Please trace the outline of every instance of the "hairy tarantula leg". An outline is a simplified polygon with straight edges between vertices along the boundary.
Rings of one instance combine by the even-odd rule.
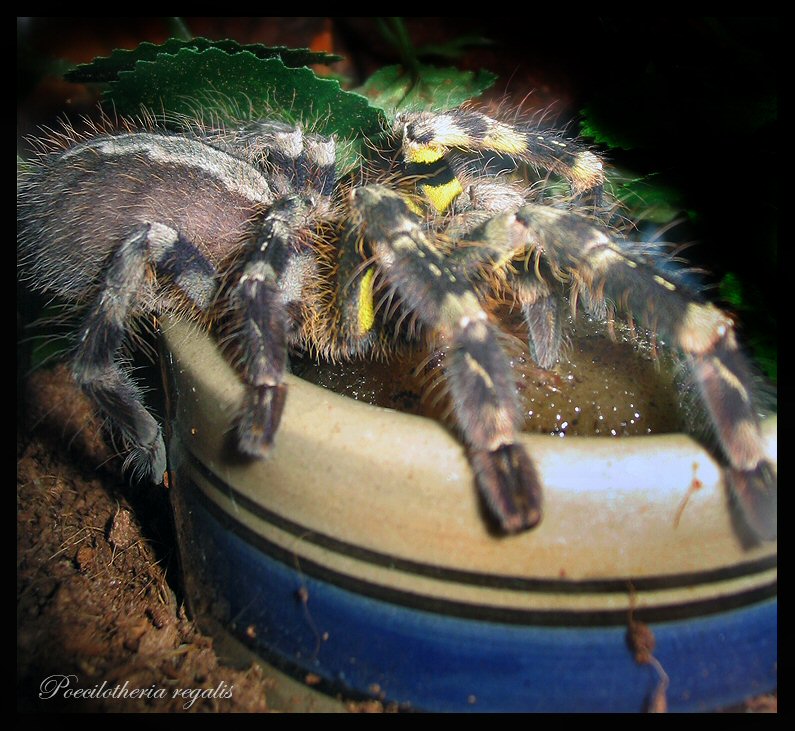
[[[516,532],[534,526],[541,519],[541,486],[534,468],[521,446],[515,443],[517,429],[522,421],[509,363],[499,344],[495,330],[468,282],[455,274],[447,265],[441,253],[429,242],[404,199],[384,187],[375,185],[357,189],[353,192],[353,209],[362,233],[386,277],[406,308],[417,315],[423,325],[447,346],[446,375],[452,397],[456,419],[467,447],[479,489],[488,507],[506,532]]]
[[[282,129],[273,129],[266,135],[257,140],[257,144],[265,148],[268,162],[276,175],[280,175],[287,179],[289,185],[280,187],[285,193],[289,191],[309,192],[313,191],[325,198],[330,198],[336,181],[335,161],[336,157],[336,145],[334,139],[316,135],[304,135],[301,129],[296,127],[286,127]]]
[[[331,198],[336,180],[336,144],[334,138],[317,135],[305,135],[300,128],[283,123],[266,120],[254,120],[240,127],[213,133],[208,138],[213,144],[237,154],[242,152],[246,159],[256,162],[259,166],[267,170],[274,188],[282,195],[288,195],[292,192],[313,192],[326,202]]]
[[[491,512],[497,517],[503,530],[512,533],[531,528],[541,520],[542,493],[540,481],[533,465],[522,446],[513,442],[522,422],[509,364],[499,344],[494,327],[488,321],[474,295],[451,294],[441,306],[446,312],[438,314],[435,326],[441,338],[449,343],[445,368],[458,423],[461,427],[479,490]]]
[[[410,177],[416,177],[418,181],[417,186],[425,198],[435,210],[441,213],[445,213],[452,209],[464,190],[459,177],[446,158],[424,162],[406,162],[406,174]]]
[[[229,297],[238,320],[236,340],[239,345],[242,375],[249,387],[237,426],[238,445],[243,453],[256,457],[267,456],[279,425],[288,389],[283,383],[287,360],[287,336],[300,302],[304,283],[314,272],[309,256],[301,250],[297,236],[305,222],[310,202],[297,196],[289,196],[276,201],[264,217],[261,229],[243,264],[239,278]]]
[[[206,311],[211,305],[218,289],[217,271],[210,261],[190,242],[169,226],[158,223],[151,223],[148,235],[149,256],[154,262],[158,276],[163,275],[171,279],[174,285],[201,311]]]
[[[127,319],[146,276],[148,225],[134,232],[118,248],[105,278],[103,290],[84,321],[72,369],[75,380],[119,430],[123,439],[132,449],[128,460],[142,476],[160,482],[166,467],[165,449],[159,425],[143,406],[140,392],[131,379],[114,360],[123,343]]]
[[[635,254],[586,219],[566,212],[527,204],[514,216],[505,217],[519,239],[530,251],[530,256],[542,256],[553,270],[568,273],[577,287],[588,292],[592,301],[601,301],[607,296],[625,310],[638,314],[650,327],[659,331],[684,353],[692,370],[702,400],[709,415],[720,446],[729,464],[728,476],[731,488],[749,525],[760,538],[771,539],[776,535],[777,489],[775,469],[766,456],[758,415],[750,391],[750,370],[736,340],[733,321],[727,314],[686,287],[675,274],[658,272],[643,255]]]
[[[542,368],[549,369],[555,365],[560,355],[561,345],[563,341],[563,317],[560,297],[550,293],[547,284],[539,280],[522,279],[517,275],[509,276],[510,286],[521,305],[525,323],[528,333],[528,340],[531,356],[536,364]]]
[[[329,359],[354,356],[370,352],[376,342],[374,289],[376,271],[374,266],[364,264],[359,246],[358,231],[347,222],[339,230],[339,247],[333,251],[334,259],[323,264],[328,271],[327,278],[333,285],[323,291],[321,304],[316,308],[322,316],[314,318],[312,336],[319,352]]]
[[[565,177],[569,182],[575,196],[592,190],[598,198],[605,176],[601,159],[577,141],[566,138],[558,131],[533,129],[526,126],[511,126],[470,109],[462,108],[443,113],[420,112],[400,114],[396,121],[396,127],[402,130],[404,159],[409,163],[432,164],[442,159],[451,150],[461,150],[467,152],[494,152]]]
[[[688,353],[691,367],[703,401],[710,415],[725,453],[732,467],[727,474],[731,489],[752,529],[761,539],[772,540],[777,537],[777,477],[775,469],[766,456],[758,419],[747,385],[751,383],[748,365],[738,346],[731,328],[732,322],[725,326],[719,320],[726,315],[710,305],[715,312],[707,312],[707,305],[700,305],[705,311],[701,313],[691,306],[690,318],[706,316],[713,321],[707,326],[713,329],[713,342],[699,344],[698,351]],[[682,338],[703,338],[704,332],[686,332],[691,324],[683,323]]]
[[[476,280],[499,283],[504,279],[502,286],[521,306],[528,333],[528,343],[533,360],[542,368],[551,369],[558,360],[563,339],[563,313],[561,285],[547,272],[528,272],[523,266],[512,263],[516,253],[513,234],[506,229],[508,219],[507,214],[496,216],[489,213],[490,217],[458,238],[457,247],[447,258],[451,267],[469,281]],[[465,213],[454,217],[451,225],[456,226],[456,219],[470,215]]]
[[[157,483],[161,482],[166,468],[165,448],[159,426],[143,405],[140,391],[132,380],[114,360],[123,343],[127,321],[146,276],[147,265],[153,261],[159,274],[166,274],[198,308],[203,309],[209,306],[216,288],[214,268],[193,245],[169,227],[156,223],[142,225],[121,244],[114,256],[104,282],[104,288],[85,320],[72,369],[76,381],[108,417],[131,449],[124,468],[130,467],[141,477],[147,477]]]
[[[305,170],[304,179],[307,186],[326,200],[330,202],[336,182],[336,140],[332,137],[326,137],[319,135],[309,135],[305,138],[304,155],[301,164]]]
[[[301,129],[284,123],[267,120],[252,120],[239,127],[214,132],[207,138],[213,145],[235,154],[242,154],[245,158],[268,172],[271,185],[277,193],[285,195],[296,188],[303,187],[299,179],[303,171],[299,162],[304,150],[304,137]]]

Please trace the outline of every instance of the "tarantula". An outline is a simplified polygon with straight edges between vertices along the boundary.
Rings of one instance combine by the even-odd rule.
[[[523,312],[531,354],[542,368],[552,367],[560,354],[565,296],[602,318],[616,307],[639,316],[682,352],[726,460],[728,480],[749,525],[762,539],[776,536],[776,470],[765,455],[746,362],[737,345],[732,318],[690,288],[679,274],[659,267],[647,249],[616,234],[602,219],[605,173],[600,156],[560,132],[498,121],[472,107],[440,113],[409,113],[398,116],[392,128],[393,150],[378,150],[346,183],[336,180],[335,140],[277,121],[254,121],[220,129],[189,128],[181,132],[125,131],[71,139],[68,148],[45,153],[22,175],[18,188],[18,238],[21,273],[31,286],[84,309],[72,360],[72,374],[130,448],[125,466],[159,483],[167,466],[161,430],[120,358],[130,321],[145,313],[170,313],[220,324],[248,390],[235,427],[239,451],[258,458],[267,454],[276,434],[287,394],[284,377],[291,348],[338,358],[373,352],[389,353],[397,339],[408,336],[445,351],[444,370],[456,424],[485,504],[506,533],[532,528],[542,517],[542,487],[531,458],[515,438],[522,418],[493,303],[508,300]],[[561,177],[571,191],[565,203],[547,204],[538,189],[510,179],[504,171],[525,168]]]

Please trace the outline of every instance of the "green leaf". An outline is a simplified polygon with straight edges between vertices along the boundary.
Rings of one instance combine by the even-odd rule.
[[[374,105],[379,106],[390,114],[401,110],[424,111],[439,111],[452,108],[481,95],[484,91],[492,86],[497,77],[490,72],[482,70],[478,72],[464,71],[452,68],[440,68],[420,63],[417,77],[398,65],[382,68],[370,77],[358,91],[368,97]]]
[[[656,181],[656,175],[638,176],[614,168],[606,184],[607,192],[623,204],[637,222],[646,221],[661,225],[668,223],[682,215],[683,205],[681,193],[675,188]]]
[[[625,128],[622,132],[617,125],[611,125],[600,116],[599,108],[595,106],[588,106],[580,111],[581,118],[580,131],[581,136],[591,139],[598,144],[613,149],[631,150],[639,144],[632,133]]]
[[[319,78],[308,68],[290,68],[279,58],[259,58],[246,50],[232,55],[216,47],[201,51],[184,48],[173,55],[159,54],[154,61],[137,60],[133,71],[120,71],[118,80],[110,85],[105,97],[122,115],[134,115],[146,110],[166,116],[186,115],[193,118],[211,115],[220,122],[233,122],[242,119],[275,118],[292,123],[300,123],[321,134],[331,134],[363,144],[364,139],[381,133],[385,123],[382,111],[372,106],[364,96],[342,90],[337,80]],[[345,145],[339,145],[341,171],[349,169],[357,150]]]
[[[440,44],[427,44],[417,47],[416,52],[417,56],[421,58],[437,57],[451,60],[460,58],[465,52],[472,48],[481,47],[490,47],[495,44],[488,38],[474,34],[470,34],[455,38],[447,42]]]
[[[719,293],[721,298],[725,301],[730,304],[733,309],[739,311],[744,309],[743,287],[739,276],[732,272],[727,272],[719,284]]]
[[[330,64],[341,60],[341,56],[320,52],[314,52],[308,49],[292,49],[285,47],[270,47],[259,44],[242,45],[232,40],[224,40],[214,41],[202,37],[186,40],[172,38],[162,44],[142,43],[134,50],[115,49],[109,57],[99,57],[87,64],[79,65],[65,75],[66,80],[78,83],[110,82],[116,80],[122,72],[133,70],[138,61],[156,61],[161,54],[175,55],[184,49],[203,51],[214,48],[229,54],[248,52],[261,59],[278,58],[288,67],[299,67],[316,64]]]

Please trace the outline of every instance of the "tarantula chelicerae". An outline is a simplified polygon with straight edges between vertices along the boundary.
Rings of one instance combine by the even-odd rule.
[[[522,418],[508,361],[501,347],[494,303],[508,300],[523,312],[532,355],[541,367],[550,367],[559,358],[564,296],[600,317],[617,308],[638,315],[682,352],[726,460],[728,480],[748,522],[760,537],[773,538],[776,528],[776,472],[766,456],[750,388],[749,367],[738,349],[731,317],[693,291],[670,267],[658,268],[648,250],[617,235],[598,217],[605,175],[600,157],[560,132],[501,122],[467,106],[444,113],[409,113],[398,116],[392,130],[394,150],[379,150],[357,169],[354,182],[339,183],[335,170],[335,141],[279,122],[255,121],[220,129],[191,129],[180,133],[128,131],[70,140],[69,148],[44,154],[22,177],[18,190],[19,253],[23,276],[32,286],[84,307],[71,372],[129,446],[128,463],[140,474],[159,482],[167,465],[160,427],[143,405],[139,391],[119,360],[130,320],[144,313],[171,313],[224,323],[247,391],[236,426],[238,448],[247,455],[266,456],[277,432],[287,390],[283,382],[290,348],[341,358],[368,352],[389,352],[400,337],[420,338],[445,351],[444,370],[455,421],[486,505],[507,533],[533,527],[541,518],[542,488],[532,460],[515,438]],[[542,203],[542,193],[503,174],[524,167],[558,176],[569,183],[567,205]]]

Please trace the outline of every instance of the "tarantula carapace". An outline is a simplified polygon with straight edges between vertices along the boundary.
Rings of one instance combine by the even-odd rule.
[[[522,417],[493,302],[509,302],[524,315],[531,355],[542,368],[554,365],[560,354],[564,308],[578,303],[601,318],[618,310],[634,314],[682,353],[726,461],[726,474],[747,522],[760,537],[772,538],[776,529],[776,471],[766,455],[750,387],[749,368],[737,345],[732,318],[693,290],[670,266],[658,267],[649,250],[616,234],[606,222],[605,172],[599,155],[558,131],[500,121],[468,106],[441,113],[422,112],[399,114],[391,130],[392,147],[373,149],[354,171],[337,180],[334,140],[279,121],[253,121],[211,129],[190,126],[180,132],[124,131],[71,139],[65,149],[45,152],[22,174],[18,189],[18,236],[21,273],[30,285],[83,308],[72,360],[72,374],[130,448],[127,463],[139,474],[159,482],[167,465],[160,427],[142,403],[141,394],[120,359],[130,321],[143,314],[174,313],[216,324],[248,388],[235,428],[240,451],[258,457],[267,454],[277,432],[287,392],[283,381],[291,348],[340,359],[364,353],[390,354],[405,338],[445,351],[444,370],[455,422],[486,506],[506,533],[534,527],[542,515],[542,487],[531,457],[516,440]],[[550,196],[547,187],[510,174],[524,169],[565,181],[568,195]]]

